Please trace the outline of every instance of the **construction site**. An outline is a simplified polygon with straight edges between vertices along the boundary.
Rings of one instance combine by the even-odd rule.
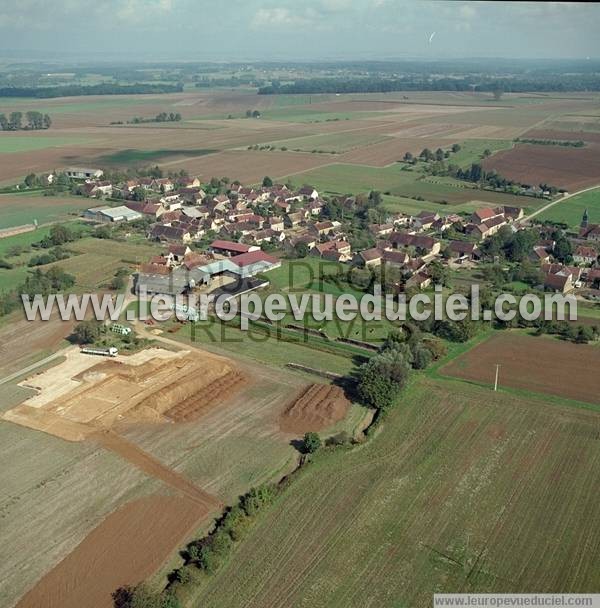
[[[51,368],[24,380],[19,386],[36,390],[36,394],[3,414],[5,420],[48,433],[69,441],[81,441],[98,432],[112,429],[115,425],[136,422],[175,423],[194,420],[242,387],[245,381],[243,374],[231,361],[208,352],[172,351],[161,348],[150,348],[132,355],[102,359],[83,352],[75,346],[64,351],[64,361]]]

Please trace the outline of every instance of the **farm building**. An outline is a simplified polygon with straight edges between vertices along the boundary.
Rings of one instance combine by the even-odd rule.
[[[86,168],[72,167],[65,169],[65,173],[69,178],[76,179],[97,179],[103,176],[104,173],[102,169]]]
[[[269,255],[260,250],[250,252],[231,258],[231,262],[235,264],[238,268],[237,273],[244,278],[255,276],[260,273],[267,272],[281,266],[281,262],[279,259]]]
[[[164,295],[176,296],[187,292],[198,286],[209,284],[211,276],[201,268],[195,268],[189,271],[184,267],[180,267],[167,274],[142,272],[138,273],[135,283],[135,291],[139,294],[144,292],[150,296],[159,294]]]
[[[234,256],[254,251],[260,250],[260,248],[256,246],[252,246],[240,243],[223,240],[215,240],[210,245],[208,249],[209,252],[215,253],[228,256]]]
[[[112,207],[102,206],[88,209],[84,213],[84,218],[105,223],[125,221],[134,221],[142,218],[142,215],[138,212],[124,206]]]

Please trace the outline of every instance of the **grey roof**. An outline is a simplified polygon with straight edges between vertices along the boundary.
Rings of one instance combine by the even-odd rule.
[[[144,273],[139,273],[136,282],[136,289],[139,293],[140,288],[144,287],[149,294],[158,293],[175,296],[186,291],[192,280],[197,284],[203,282],[209,274],[199,268],[195,268],[189,271],[183,267],[179,267],[171,273],[167,275]]]
[[[131,221],[142,218],[141,214],[125,206],[119,206],[115,207],[96,208],[91,210],[96,213],[100,213],[112,219],[113,221],[119,219],[124,219],[128,221]]]
[[[218,260],[204,266],[197,268],[209,275],[213,275],[227,271],[232,272],[238,274],[240,270],[238,265],[233,262],[229,258],[225,258],[227,259]]]

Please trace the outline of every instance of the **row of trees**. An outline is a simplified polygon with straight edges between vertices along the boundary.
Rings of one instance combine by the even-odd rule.
[[[161,112],[152,118],[136,117],[129,121],[128,120],[129,124],[156,123],[169,122],[178,122],[182,120],[181,114],[172,112],[168,113],[164,112]]]
[[[507,78],[481,78],[481,76],[466,76],[462,78],[436,77],[431,75],[395,77],[357,77],[337,78],[333,77],[299,79],[292,83],[282,84],[274,79],[271,84],[259,88],[258,93],[262,95],[289,94],[348,93],[381,93],[397,91],[451,91],[490,92],[495,100],[500,100],[504,92],[551,91],[600,90],[600,77],[596,74],[577,74],[569,75],[559,74],[553,75],[549,74],[538,77],[518,76]]]
[[[27,111],[25,114],[26,123],[22,112],[15,111],[10,113],[8,117],[2,113],[0,115],[0,129],[6,131],[29,130],[38,130],[50,128],[52,121],[50,116],[37,111]]]
[[[183,91],[183,83],[172,84],[158,83],[154,84],[144,83],[126,84],[104,83],[93,85],[79,85],[75,84],[43,87],[0,87],[0,97],[13,98],[17,97],[30,98],[53,98],[69,96],[114,95],[147,94],[174,93]]]

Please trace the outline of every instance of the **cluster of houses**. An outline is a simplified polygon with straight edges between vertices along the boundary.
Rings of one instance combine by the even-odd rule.
[[[523,208],[506,206],[476,209],[470,217],[424,211],[415,216],[401,213],[390,215],[384,224],[373,224],[368,227],[376,246],[354,252],[342,222],[324,218],[322,212],[325,202],[314,187],[308,186],[293,190],[281,184],[264,187],[247,187],[237,182],[230,185],[227,194],[207,194],[198,178],[137,178],[117,186],[97,179],[85,179],[84,188],[89,196],[114,196],[117,190],[124,203],[116,207],[100,206],[87,209],[85,216],[98,222],[126,222],[147,218],[149,239],[163,243],[167,249],[164,255],[155,257],[142,267],[140,277],[148,284],[148,291],[182,292],[191,287],[210,285],[218,277],[248,279],[278,266],[278,258],[264,251],[278,250],[293,256],[294,252],[370,269],[385,264],[399,269],[403,288],[427,288],[433,280],[427,267],[435,258],[450,263],[477,262],[481,257],[480,244],[506,226],[517,232],[521,227]],[[586,211],[574,255],[575,267],[556,264],[552,256],[554,243],[542,241],[534,247],[530,258],[540,264],[546,289],[567,292],[577,287],[596,288],[598,280],[597,253],[594,243],[600,241],[600,225],[589,224]],[[200,240],[208,241],[214,238],[204,254],[193,252],[189,245]],[[355,196],[338,200],[343,209],[352,210],[356,202]],[[139,197],[140,189],[145,193],[144,200],[132,200]],[[449,228],[456,238],[447,238]]]

